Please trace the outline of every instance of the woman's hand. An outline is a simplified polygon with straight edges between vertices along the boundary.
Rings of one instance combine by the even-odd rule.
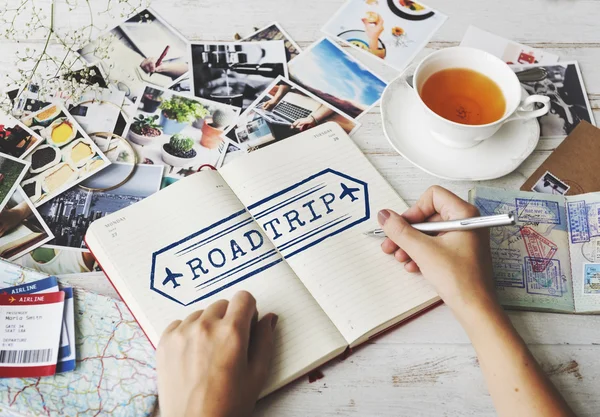
[[[449,232],[434,236],[427,235],[411,227],[409,223],[463,219],[479,215],[477,208],[461,199],[446,189],[436,186],[429,188],[414,206],[401,215],[397,214],[390,210],[382,210],[377,217],[388,238],[381,244],[384,253],[393,254],[399,262],[406,262],[405,267],[409,272],[422,272],[425,279],[432,283],[443,300],[459,315],[466,307],[481,303],[495,302],[495,295],[493,289],[488,230]]]
[[[5,208],[0,214],[0,236],[2,236],[9,232],[13,229],[18,225],[22,223],[26,218],[32,214],[32,212],[27,203],[23,201],[14,207],[12,208]]]
[[[271,99],[263,103],[262,106],[263,109],[269,111],[273,109],[278,103],[278,100],[274,98],[271,98]]]
[[[311,128],[315,126],[316,126],[316,122],[314,118],[310,116],[307,117],[298,119],[292,123],[291,128],[293,129],[297,129],[301,131],[303,131]]]
[[[256,302],[252,295],[243,291],[235,294],[231,301],[221,300],[209,306],[206,310],[193,313],[184,320],[171,323],[163,333],[157,351],[158,386],[161,415],[167,417],[209,416],[214,417],[244,417],[249,416],[267,379],[274,343],[274,331],[278,316],[270,313],[257,322]]]

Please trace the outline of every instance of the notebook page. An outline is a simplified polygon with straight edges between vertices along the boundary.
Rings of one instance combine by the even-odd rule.
[[[240,202],[217,172],[202,172],[180,181],[134,205],[94,222],[88,231],[86,242],[155,347],[165,327],[174,320],[180,319],[221,299],[230,299],[238,290],[247,290],[255,296],[260,314],[273,312],[279,315],[275,355],[273,361],[271,378],[263,394],[270,392],[302,374],[313,364],[319,364],[344,350],[347,343],[292,271],[275,251],[275,256],[269,257],[269,253],[274,252],[272,244],[264,237],[261,247],[252,252],[251,248],[259,243],[258,233],[250,232],[251,242],[244,235],[252,230],[258,230]],[[248,277],[238,274],[231,281],[222,271],[239,271],[244,259],[262,259],[262,263],[246,262],[245,266],[256,267],[263,270]],[[203,232],[191,239],[186,238],[198,231]],[[235,264],[229,264],[236,255]],[[225,254],[225,258],[220,257],[219,251]]]
[[[408,207],[337,124],[328,123],[235,160],[220,170],[222,175],[247,207],[300,279],[351,345],[384,324],[391,324],[407,313],[437,301],[437,295],[421,276],[407,273],[401,264],[380,250],[380,240],[364,236],[363,233],[378,227],[376,216],[377,210],[388,207],[401,212]]]
[[[568,220],[568,228],[572,278],[575,309],[576,313],[585,313],[600,312],[600,192],[573,196],[566,196],[566,208]]]

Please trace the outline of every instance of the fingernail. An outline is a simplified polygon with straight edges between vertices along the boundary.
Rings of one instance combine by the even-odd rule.
[[[274,330],[277,324],[278,320],[278,316],[274,314],[271,320],[271,326],[272,330]]]
[[[385,223],[390,216],[390,212],[387,210],[380,210],[378,214],[378,221],[381,226],[384,226]]]

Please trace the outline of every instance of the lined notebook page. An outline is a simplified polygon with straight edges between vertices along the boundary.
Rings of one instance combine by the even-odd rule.
[[[164,328],[174,320],[184,318],[194,311],[205,308],[216,300],[229,299],[239,290],[247,290],[256,297],[260,315],[273,312],[279,315],[275,355],[273,362],[271,378],[263,393],[265,395],[301,375],[311,368],[342,352],[348,346],[342,336],[285,262],[280,262],[256,275],[236,283],[202,300],[184,306],[150,289],[150,279],[153,268],[153,253],[198,231],[203,230],[236,212],[243,211],[244,207],[217,172],[203,172],[189,177],[136,204],[93,223],[86,237],[87,243],[152,343],[156,346]],[[180,300],[191,301],[190,294],[198,289],[188,286],[189,275],[178,269],[177,262],[171,262],[169,268],[184,275],[176,280],[182,286],[175,288],[171,281],[163,285],[164,271],[156,268],[154,285]],[[238,239],[243,250],[248,251],[235,232],[226,238]],[[273,249],[272,244],[265,238],[263,250]],[[208,247],[217,247],[218,240],[209,242]],[[161,262],[157,256],[156,265]]]
[[[328,169],[368,183],[369,219],[323,240],[304,250],[288,257],[287,246],[274,241],[296,274],[351,345],[364,341],[365,336],[392,324],[409,313],[436,302],[438,298],[432,287],[418,275],[407,273],[401,264],[381,251],[380,240],[364,236],[363,233],[378,227],[376,218],[378,210],[389,207],[401,213],[408,207],[368,161],[362,153],[337,124],[329,123],[233,161],[221,170],[223,176],[239,198],[255,214],[252,207],[255,203]],[[352,187],[355,183],[342,177],[328,176],[322,182],[318,176],[307,193],[311,193],[327,182],[327,187],[346,185]],[[291,209],[298,211],[305,224],[309,223],[310,213],[302,204],[305,198],[286,205]],[[320,195],[312,194],[316,202],[313,207],[318,214],[325,215],[326,211],[322,204],[318,207]],[[348,207],[350,196],[341,199],[342,187],[335,198]],[[274,238],[271,228],[265,230],[268,237]],[[259,224],[264,227],[264,222],[255,215]],[[338,219],[336,212],[332,212],[333,219]]]

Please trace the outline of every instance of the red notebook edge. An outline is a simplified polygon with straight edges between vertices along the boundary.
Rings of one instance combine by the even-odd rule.
[[[95,255],[92,249],[84,237],[84,242],[86,246],[98,264],[98,265],[104,274],[107,278],[109,282],[121,299],[121,300],[128,310],[142,331],[152,347],[156,350],[156,347],[147,334],[133,312],[129,307],[109,276]]]
[[[339,355],[309,370],[287,384],[273,391],[261,399],[279,391],[290,384],[298,381],[306,377],[312,372],[337,360],[343,361],[349,357],[356,350],[362,348],[370,342],[399,327],[427,312],[443,304],[443,300],[440,300],[414,313],[402,320],[396,323],[368,338],[368,340],[358,346],[351,348],[349,346]],[[84,236],[84,241],[88,249],[91,252],[102,271],[123,302],[134,319],[138,324],[140,328],[154,349],[156,350],[156,346],[152,342],[143,328],[123,298],[111,279],[95,256],[92,249],[87,242]]]
[[[368,338],[368,340],[353,348],[347,347],[345,351],[333,358],[309,370],[287,384],[273,391],[259,400],[261,400],[272,394],[281,390],[287,386],[300,380],[308,376],[313,372],[332,363],[337,360],[344,361],[348,358],[358,349],[362,349],[372,341],[378,338],[404,324],[415,319],[423,314],[428,312],[441,305],[444,304],[443,300],[439,300],[426,307],[425,308],[414,313],[402,320],[396,323]]]

